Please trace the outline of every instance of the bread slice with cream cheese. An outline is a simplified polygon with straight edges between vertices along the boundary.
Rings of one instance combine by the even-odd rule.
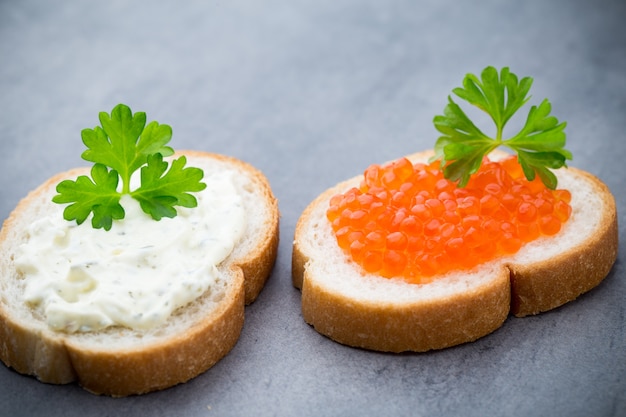
[[[58,209],[51,200],[57,184],[64,179],[72,179],[89,172],[87,168],[74,169],[54,176],[24,198],[6,220],[0,232],[0,360],[20,373],[33,375],[45,383],[63,384],[76,381],[88,391],[112,396],[128,396],[166,388],[186,381],[204,372],[227,354],[236,344],[244,323],[244,306],[257,298],[271,272],[277,255],[279,214],[278,206],[267,179],[260,171],[248,164],[234,158],[197,151],[182,151],[190,165],[204,170],[205,178],[215,172],[232,170],[236,190],[242,197],[247,219],[245,233],[228,257],[217,266],[217,283],[194,301],[176,310],[165,323],[146,330],[137,330],[115,325],[98,331],[69,333],[50,329],[41,315],[24,301],[24,280],[15,265],[18,247],[29,238],[27,231],[29,224],[49,211]]]
[[[496,259],[469,270],[455,271],[438,276],[428,284],[410,284],[398,278],[390,279],[364,272],[339,248],[326,214],[331,197],[359,185],[362,175],[340,183],[320,194],[304,211],[296,226],[292,257],[293,286],[302,290],[302,317],[320,333],[338,342],[352,346],[381,351],[425,351],[444,348],[475,340],[498,329],[510,314],[520,317],[540,313],[560,306],[597,286],[608,274],[617,256],[618,236],[615,200],[606,185],[589,173],[573,168],[557,170],[559,187],[571,191],[572,215],[557,235],[538,239],[526,244],[514,255]],[[427,161],[433,154],[427,151],[407,156],[414,163]],[[492,156],[505,154],[496,151]]]

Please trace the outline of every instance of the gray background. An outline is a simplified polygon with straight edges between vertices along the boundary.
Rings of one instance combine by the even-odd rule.
[[[589,416],[626,416],[625,248],[622,244],[614,270],[599,287],[558,310],[525,319],[510,318],[499,331],[474,343],[426,354],[382,354],[341,346],[321,336],[303,322],[300,312],[300,293],[290,285],[291,242],[296,220],[306,205],[322,190],[365,169],[367,165],[432,147],[437,135],[431,119],[442,111],[450,90],[460,84],[465,72],[478,72],[487,65],[508,66],[517,74],[534,76],[533,105],[548,96],[555,116],[567,121],[568,147],[574,154],[572,165],[592,172],[607,183],[617,197],[621,241],[626,236],[624,164],[626,160],[626,2],[617,0],[445,1],[378,1],[294,0],[49,2],[30,0],[3,0],[0,5],[0,217],[5,219],[21,197],[53,174],[82,164],[80,129],[97,125],[97,114],[120,102],[174,128],[173,146],[179,149],[200,149],[237,156],[266,172],[282,211],[279,256],[273,274],[257,301],[247,309],[242,337],[231,353],[208,372],[185,384],[158,393],[122,399],[93,396],[76,386],[47,386],[0,365],[0,414],[8,416],[121,416],[338,415]]]

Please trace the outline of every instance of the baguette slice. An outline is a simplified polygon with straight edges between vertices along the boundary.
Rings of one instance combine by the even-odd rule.
[[[20,373],[33,375],[43,382],[61,384],[76,381],[88,391],[112,396],[125,396],[163,389],[188,380],[207,370],[228,353],[236,344],[244,323],[244,305],[254,301],[264,285],[272,269],[277,253],[279,216],[277,202],[264,175],[250,165],[230,157],[194,151],[184,151],[189,164],[203,169],[207,178],[212,172],[228,169],[237,171],[236,187],[244,198],[248,222],[244,236],[230,256],[219,265],[220,285],[208,291],[193,302],[176,310],[166,323],[150,330],[143,331],[114,327],[96,332],[71,334],[54,331],[23,302],[23,280],[19,279],[13,260],[18,246],[26,239],[25,230],[31,221],[58,205],[50,201],[60,180],[88,173],[88,169],[79,168],[54,176],[23,199],[5,222],[0,233],[0,360]]]
[[[570,301],[599,284],[609,272],[617,256],[618,234],[615,201],[608,188],[591,174],[572,168],[557,171],[559,187],[568,189],[572,195],[572,216],[557,235],[528,243],[515,255],[494,260],[470,270],[447,273],[427,284],[410,284],[398,279],[388,279],[365,273],[344,254],[337,244],[329,222],[325,215],[331,197],[359,184],[363,176],[354,177],[323,192],[303,212],[296,226],[292,258],[293,285],[302,291],[302,317],[320,333],[342,344],[374,350],[395,352],[440,349],[475,340],[492,332],[501,326],[510,313],[520,317],[550,310]],[[407,156],[413,162],[426,162],[433,153],[427,151]],[[489,155],[494,158],[506,155],[499,152]]]

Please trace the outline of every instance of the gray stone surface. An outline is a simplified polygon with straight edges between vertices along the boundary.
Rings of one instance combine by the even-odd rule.
[[[626,236],[624,162],[626,158],[626,3],[618,0],[574,1],[364,1],[163,1],[51,2],[23,0],[0,2],[0,217],[5,219],[23,195],[53,174],[82,164],[80,129],[97,125],[97,113],[122,102],[174,128],[173,146],[236,155],[263,170],[270,180],[282,210],[280,251],[275,270],[257,301],[247,308],[245,328],[234,350],[208,372],[181,386],[144,396],[119,399],[96,397],[75,386],[47,386],[0,365],[0,415],[13,416],[284,416],[385,416],[626,416],[625,250],[622,244],[614,270],[600,286],[571,304],[540,316],[509,320],[496,332],[473,343],[431,353],[391,355],[344,347],[322,337],[301,320],[300,293],[290,285],[291,240],[298,214],[322,190],[374,163],[431,147],[437,136],[431,118],[442,111],[451,89],[459,85],[465,72],[479,72],[485,65],[508,66],[517,74],[534,76],[533,104],[550,97],[556,117],[568,121],[568,147],[576,156],[571,165],[591,171],[605,181],[617,196],[621,240]]]

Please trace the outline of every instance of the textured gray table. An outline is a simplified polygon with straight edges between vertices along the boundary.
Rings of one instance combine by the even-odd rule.
[[[173,146],[224,153],[244,159],[265,171],[281,204],[281,243],[276,268],[258,300],[246,310],[246,325],[235,349],[211,370],[186,384],[161,392],[121,400],[94,396],[75,386],[47,386],[0,365],[0,416],[83,416],[376,415],[626,416],[625,245],[611,274],[598,288],[560,309],[535,317],[508,320],[500,330],[474,343],[427,354],[382,354],[340,346],[318,334],[300,318],[300,293],[290,285],[291,242],[296,220],[309,201],[327,187],[364,169],[367,165],[431,147],[436,137],[431,118],[441,112],[451,89],[459,85],[465,72],[479,72],[485,65],[510,66],[514,72],[535,77],[532,103],[550,97],[556,117],[568,121],[568,147],[576,155],[572,165],[594,172],[608,184],[617,197],[621,239],[626,238],[626,181],[623,167],[626,160],[626,4],[622,1],[482,1],[478,2],[428,1],[200,1],[178,2],[118,1],[96,2],[1,1],[0,7],[0,219],[5,219],[23,195],[53,174],[82,164],[80,129],[97,125],[97,113],[123,102],[174,128]]]

